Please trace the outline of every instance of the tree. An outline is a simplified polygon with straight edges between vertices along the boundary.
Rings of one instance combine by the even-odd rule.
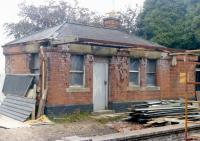
[[[19,22],[15,23],[8,23],[4,24],[6,32],[7,32],[8,36],[13,36],[16,38],[20,38],[31,34],[40,30],[55,26],[61,24],[65,22],[72,22],[85,24],[87,25],[102,26],[102,20],[105,15],[101,15],[86,8],[83,8],[79,6],[77,1],[75,0],[75,4],[73,5],[64,1],[61,1],[57,2],[52,0],[46,5],[42,5],[38,6],[38,7],[34,5],[22,4],[19,5],[20,10],[19,13],[20,18]],[[130,34],[134,32],[135,30],[135,21],[137,14],[136,14],[138,9],[134,9],[128,8],[123,11],[121,11],[115,12],[117,17],[121,20],[122,24],[122,30]]]
[[[102,16],[97,14],[98,13],[93,12],[86,8],[83,8],[79,7],[77,2],[75,0],[75,5],[73,5],[67,2],[63,1],[55,2],[57,1],[51,1],[46,5],[42,5],[38,6],[25,4],[20,4],[19,9],[20,7],[19,17],[20,15],[20,21],[17,23],[5,23],[4,25],[6,30],[8,34],[8,36],[13,36],[16,38],[21,38],[21,37],[29,35],[37,31],[51,27],[61,24],[65,22],[73,22],[85,24],[96,25],[101,25]]]
[[[134,9],[128,8],[123,11],[118,11],[117,14],[117,18],[121,20],[122,26],[122,30],[128,33],[129,34],[133,34],[135,32],[136,28],[136,20],[138,7],[135,8],[137,9]]]
[[[186,49],[196,49],[200,47],[200,1],[198,0],[146,0],[144,4],[144,6],[143,10],[140,14],[137,19],[137,34],[142,37],[168,47]]]

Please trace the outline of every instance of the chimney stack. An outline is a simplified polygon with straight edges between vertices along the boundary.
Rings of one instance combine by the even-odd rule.
[[[109,13],[109,16],[108,17],[103,19],[103,25],[105,28],[116,29],[120,29],[121,27],[121,21],[117,18],[116,17],[114,12]]]

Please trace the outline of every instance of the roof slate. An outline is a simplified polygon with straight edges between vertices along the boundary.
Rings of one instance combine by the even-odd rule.
[[[97,27],[79,24],[71,23],[66,23],[47,29],[36,33],[26,37],[7,43],[5,46],[8,46],[13,44],[24,43],[32,41],[37,41],[47,39],[61,39],[70,36],[70,37],[83,38],[94,40],[105,41],[116,43],[139,45],[146,46],[163,47],[163,46],[156,44],[138,37],[134,35],[130,35],[126,33],[119,30],[114,30],[106,28],[101,27]]]

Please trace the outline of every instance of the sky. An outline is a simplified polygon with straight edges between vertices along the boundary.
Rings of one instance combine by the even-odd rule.
[[[29,4],[39,5],[44,4],[48,2],[48,0],[1,0],[0,3],[0,47],[9,41],[14,40],[11,38],[6,36],[5,29],[4,31],[3,24],[6,23],[13,22],[17,22],[19,19],[18,13],[19,11],[18,5],[21,3],[25,2]],[[144,0],[77,0],[79,4],[79,6],[88,8],[93,11],[100,12],[98,13],[105,14],[110,12],[113,10],[117,11],[122,10],[128,7],[133,8],[137,7],[136,6],[136,4],[141,7],[142,7]],[[0,74],[4,72],[5,60],[3,55],[2,48],[0,48]],[[65,1],[74,3],[73,2],[73,0],[65,0]]]

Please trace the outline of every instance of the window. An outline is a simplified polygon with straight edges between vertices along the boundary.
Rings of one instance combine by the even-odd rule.
[[[81,86],[83,85],[84,69],[83,63],[84,61],[84,57],[81,55],[71,55],[71,66],[70,75],[71,73],[70,77],[71,75],[70,84],[72,86]]]
[[[155,86],[156,84],[156,60],[151,59],[147,59],[147,63],[146,70],[147,75],[146,82],[147,86]]]
[[[32,73],[37,74],[41,73],[39,72],[40,68],[40,64],[39,55],[38,53],[35,53],[31,54],[30,68],[31,72]]]
[[[130,58],[129,63],[129,84],[132,85],[139,85],[139,59],[134,58]]]
[[[196,65],[196,82],[200,82],[200,65]],[[195,87],[196,91],[200,91],[200,85],[195,85]],[[200,62],[200,57],[198,57],[198,62]]]

